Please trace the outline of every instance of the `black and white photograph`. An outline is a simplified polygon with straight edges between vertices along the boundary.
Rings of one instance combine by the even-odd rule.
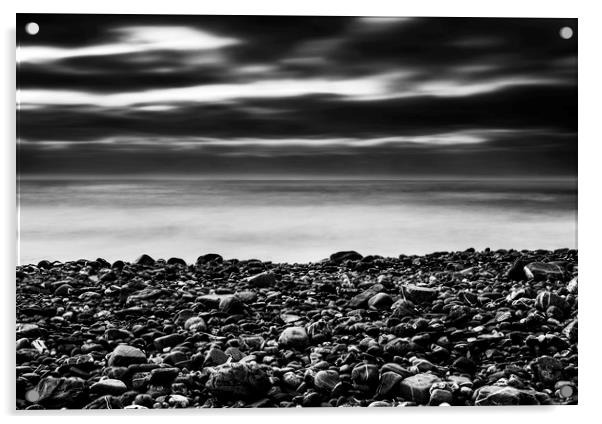
[[[577,18],[231,15],[57,14],[19,13],[16,18],[16,167],[17,222],[15,398],[17,410],[98,409],[265,408],[578,405],[578,197]]]

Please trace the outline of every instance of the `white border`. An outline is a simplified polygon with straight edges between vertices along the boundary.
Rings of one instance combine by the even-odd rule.
[[[579,42],[579,231],[581,299],[580,304],[581,330],[579,406],[569,407],[472,408],[352,409],[324,409],[284,411],[273,410],[159,411],[138,415],[150,423],[162,423],[170,419],[220,420],[244,422],[286,421],[291,424],[317,420],[360,422],[371,420],[462,422],[506,423],[511,420],[568,423],[589,419],[601,413],[594,408],[601,406],[602,382],[599,363],[601,350],[600,309],[602,279],[600,269],[601,235],[599,221],[601,217],[600,198],[601,175],[598,171],[600,167],[601,77],[602,15],[596,1],[568,0],[564,1],[506,0],[499,1],[467,0],[362,1],[308,0],[293,2],[282,0],[225,0],[207,1],[100,0],[92,1],[70,0],[4,0],[0,5],[3,25],[2,80],[2,127],[4,131],[2,142],[2,238],[2,277],[3,323],[1,403],[0,411],[7,421],[32,422],[51,420],[85,421],[91,424],[105,422],[108,414],[80,412],[27,415],[14,413],[14,266],[16,261],[15,172],[15,57],[15,12],[43,13],[142,13],[165,14],[287,14],[310,15],[437,16],[562,17],[579,18],[578,34]],[[128,420],[130,414],[111,414],[111,420]]]

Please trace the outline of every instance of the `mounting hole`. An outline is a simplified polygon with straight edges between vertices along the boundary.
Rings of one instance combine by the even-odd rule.
[[[560,29],[559,33],[561,37],[562,38],[566,40],[570,39],[573,35],[573,31],[572,28],[567,26]]]
[[[39,28],[40,29],[38,24],[34,22],[29,22],[31,23],[27,23],[25,27],[26,32],[30,35],[35,35],[39,32]]]

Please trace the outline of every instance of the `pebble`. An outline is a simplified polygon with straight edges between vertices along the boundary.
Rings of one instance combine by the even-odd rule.
[[[146,355],[139,349],[135,347],[126,345],[118,345],[108,357],[107,366],[127,366],[133,364],[147,363]]]
[[[109,378],[101,380],[90,387],[90,390],[94,393],[102,395],[120,395],[126,391],[127,391],[127,386],[123,381]]]
[[[406,378],[401,381],[399,385],[402,396],[406,399],[418,403],[427,403],[430,397],[430,389],[433,384],[440,381],[440,378],[435,375],[428,373],[421,373]]]
[[[320,262],[305,264],[279,264],[255,260],[224,259],[216,254],[201,255],[193,267],[174,257],[166,261],[143,256],[137,262],[117,261],[112,265],[101,259],[17,266],[16,386],[17,409],[193,408],[222,407],[390,407],[419,405],[578,404],[578,328],[577,251],[567,249],[554,251],[472,250],[400,257],[364,256],[352,251],[339,252]]]
[[[304,327],[289,327],[282,331],[278,339],[279,344],[285,347],[291,347],[302,348],[306,347],[309,343],[309,337]]]

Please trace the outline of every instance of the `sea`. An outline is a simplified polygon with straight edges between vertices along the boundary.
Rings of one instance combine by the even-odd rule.
[[[43,259],[63,261],[80,259],[133,260],[143,253],[159,258],[179,257],[189,262],[206,253],[218,253],[225,258],[254,259],[277,262],[302,263],[320,261],[336,251],[355,250],[364,255],[396,256],[468,249],[549,249],[577,247],[577,179],[550,178],[418,179],[359,180],[349,179],[252,179],[240,180],[177,178],[21,178],[18,182],[18,264],[36,263]]]

